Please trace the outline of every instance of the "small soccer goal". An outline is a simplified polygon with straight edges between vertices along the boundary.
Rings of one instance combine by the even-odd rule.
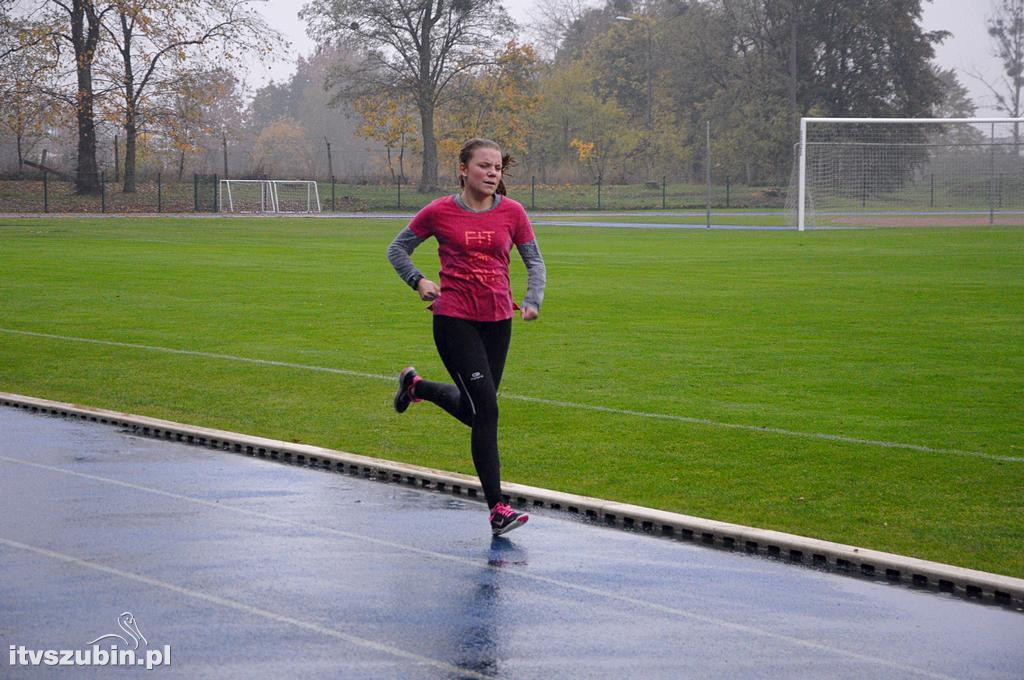
[[[320,213],[321,209],[317,181],[274,180],[270,181],[276,212],[283,213]]]
[[[270,183],[265,180],[254,180],[226,179],[219,182],[219,204],[221,212],[240,213],[253,213],[276,212],[276,208]]]
[[[227,179],[220,181],[219,194],[220,211],[224,212],[239,213],[321,213],[317,182],[304,180],[253,180]]]
[[[791,223],[799,228],[858,226],[964,226],[982,224],[1024,225],[1024,119],[1004,118],[918,119],[802,118],[800,141],[795,150],[794,167],[786,204]]]

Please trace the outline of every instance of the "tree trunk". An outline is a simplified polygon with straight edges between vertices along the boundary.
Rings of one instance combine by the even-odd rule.
[[[125,122],[125,156],[123,193],[136,193],[136,172],[137,138],[138,133],[134,109],[130,108],[126,113]]]
[[[789,55],[789,100],[794,127],[799,127],[798,88],[798,54],[797,49],[798,27],[798,0],[791,0]]]
[[[399,180],[402,184],[406,182],[406,177],[404,169],[404,147],[405,149],[404,132],[400,138],[399,157]]]
[[[22,144],[22,136],[20,133],[16,135],[17,157],[18,166],[17,178],[21,179],[23,175],[23,168],[24,162]]]
[[[185,153],[183,149],[180,153],[178,169],[178,181],[181,182],[183,178],[183,171],[184,167]]]
[[[434,130],[434,109],[436,100],[433,82],[432,49],[431,31],[433,26],[432,17],[435,2],[428,0],[423,8],[420,20],[418,53],[419,61],[417,102],[421,119],[421,132],[423,145],[421,179],[418,191],[424,193],[437,190],[437,148]]]
[[[78,160],[75,185],[76,192],[80,194],[100,194],[100,185],[98,167],[96,160],[96,139],[93,104],[92,66],[96,45],[99,39],[100,23],[91,0],[73,0],[70,14],[71,18],[72,39],[76,60],[77,91],[76,96],[76,113],[78,133]]]
[[[438,185],[437,164],[437,149],[434,131],[434,118],[433,101],[420,103],[421,129],[423,145],[421,179],[418,189],[419,193],[425,193],[435,191]]]
[[[125,160],[123,193],[136,193],[136,171],[137,111],[137,98],[131,54],[132,44],[132,29],[129,24],[127,14],[121,11],[120,18],[124,42],[121,51],[124,64],[124,80],[125,116],[124,120],[125,138]]]

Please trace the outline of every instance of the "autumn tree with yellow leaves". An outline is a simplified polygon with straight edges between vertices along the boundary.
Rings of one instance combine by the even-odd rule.
[[[519,158],[526,152],[530,131],[541,100],[537,84],[538,59],[533,47],[510,40],[492,65],[482,67],[460,79],[444,102],[438,124],[439,154],[444,167],[454,169],[460,148],[467,139],[480,136],[495,139],[505,152]]]
[[[386,162],[393,181],[405,181],[404,155],[410,136],[417,130],[413,117],[413,108],[407,98],[397,95],[393,97],[381,96],[362,96],[353,101],[353,107],[362,119],[363,123],[359,126],[357,133],[364,138],[380,142],[384,145],[386,152]],[[399,165],[396,174],[395,159]],[[397,159],[393,158],[393,152],[397,152]]]

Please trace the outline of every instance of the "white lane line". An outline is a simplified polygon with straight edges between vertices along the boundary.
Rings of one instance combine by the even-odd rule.
[[[388,645],[272,611],[171,583],[37,546],[27,544],[0,537],[0,544],[85,568],[167,590],[171,592],[284,624],[293,626],[373,650],[433,667],[463,677],[489,679],[493,677],[481,674]]]
[[[609,407],[568,401],[554,400],[502,392],[502,398],[559,407],[618,415],[680,422],[714,428],[738,430],[792,437],[916,452],[930,454],[963,456],[1003,462],[1024,462],[1024,456],[1008,456],[968,450],[949,448],[939,448],[916,444],[867,439],[835,434],[796,431],[787,429],[718,421],[700,418]],[[65,341],[126,348],[223,360],[389,381],[395,381],[395,376],[304,364],[251,358],[234,355],[69,336],[0,328],[1,333]]]
[[[708,616],[616,593],[553,578],[512,569],[503,569],[503,573],[511,574],[521,578],[619,602],[689,620],[712,625],[745,634],[773,640],[886,667],[890,669],[942,680],[954,680],[952,677],[890,660],[871,656],[821,643]],[[0,455],[0,461],[32,467],[180,500],[214,509],[298,527],[309,530],[309,521],[292,519],[218,502],[214,502],[140,485],[58,467]],[[477,568],[481,566],[480,561],[315,524],[314,528],[330,534],[431,558]]]
[[[42,338],[107,346],[120,347],[165,353],[184,355],[240,362],[329,373],[368,378],[395,380],[394,376],[387,376],[362,372],[286,362],[250,358],[233,355],[146,345],[141,344],[41,333],[28,331],[0,328],[0,332]]]

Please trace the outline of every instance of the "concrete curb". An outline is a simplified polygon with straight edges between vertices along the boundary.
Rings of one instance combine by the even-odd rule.
[[[896,583],[1024,609],[1024,580],[965,568],[770,530],[766,530],[507,482],[502,489],[515,505],[544,507],[582,515],[613,526],[755,554]],[[134,434],[328,469],[475,498],[482,498],[479,481],[474,477],[303,444],[298,444],[105,410],[0,392],[0,405],[38,413],[74,418],[126,428]]]

